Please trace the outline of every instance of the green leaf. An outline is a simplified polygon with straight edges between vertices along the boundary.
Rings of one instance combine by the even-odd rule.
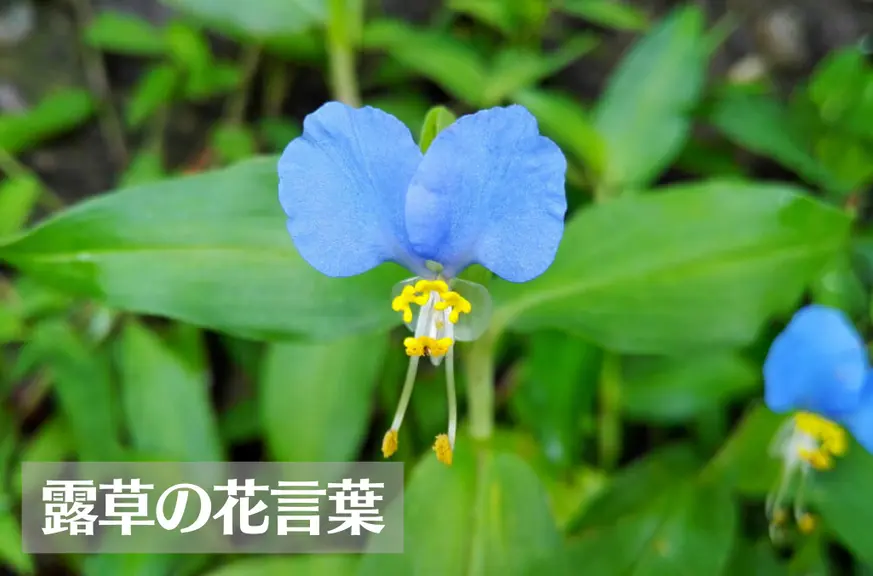
[[[117,413],[112,391],[109,363],[105,355],[86,343],[71,329],[59,321],[47,321],[40,324],[32,333],[30,344],[51,373],[54,383],[54,390],[62,412],[69,425],[80,459],[84,461],[114,461],[120,456]]]
[[[601,353],[599,349],[586,342],[559,332],[544,332],[533,335],[530,341],[528,353],[518,374],[518,385],[511,398],[512,406],[520,422],[532,431],[542,445],[543,451],[551,461],[565,467],[569,466],[579,453],[581,442],[580,420],[592,414],[601,361]]]
[[[0,300],[0,344],[17,340],[22,337],[24,330],[24,323],[19,310],[15,308],[7,301]]]
[[[537,51],[514,48],[507,48],[498,53],[494,62],[482,96],[482,106],[492,106],[500,104],[503,100],[518,90],[534,86],[546,78],[556,73],[597,46],[599,39],[592,35],[580,35],[569,42],[562,49],[550,54],[542,54]]]
[[[27,223],[42,191],[42,187],[38,179],[28,176],[22,176],[0,181],[0,237],[12,235],[20,231]]]
[[[93,116],[96,110],[96,101],[88,91],[76,89],[67,89],[47,96],[32,108],[20,114],[9,114],[0,116],[0,148],[9,153],[16,154],[27,150],[44,141],[69,131],[83,124]]]
[[[92,554],[85,557],[82,566],[82,576],[155,576],[161,574],[178,574],[178,559],[170,555],[152,554]]]
[[[269,150],[273,152],[280,153],[283,151],[290,141],[300,136],[302,132],[301,126],[296,122],[288,119],[272,118],[264,118],[260,120],[259,131]]]
[[[792,309],[808,284],[846,243],[850,218],[840,211],[816,201],[793,186],[735,181],[711,181],[670,187],[657,193],[618,199],[581,210],[569,223],[554,263],[544,275],[531,283],[517,285],[495,280],[491,287],[496,307],[492,321],[496,330],[509,326],[524,330],[557,328],[575,331],[608,348],[624,352],[653,353],[685,352],[686,348],[747,345],[754,340],[761,326],[773,315]]]
[[[75,447],[70,428],[62,416],[54,416],[41,425],[26,442],[21,452],[16,471],[11,477],[13,494],[20,498],[22,494],[22,485],[21,462],[65,462],[75,457]]]
[[[217,126],[213,131],[211,137],[211,148],[215,153],[218,159],[222,164],[229,165],[252,157],[257,154],[257,143],[254,135],[248,127],[233,123],[228,123]]]
[[[291,575],[298,576],[348,576],[354,573],[359,560],[355,556],[345,555],[316,555],[309,556],[281,557],[265,557],[249,558],[233,561],[216,569],[207,572],[202,576],[287,576]]]
[[[686,357],[650,358],[627,362],[623,370],[625,378],[622,390],[623,411],[630,418],[665,424],[687,421],[710,408],[717,408],[730,401],[747,394],[758,386],[760,368],[733,352],[712,352]]]
[[[161,64],[153,67],[146,72],[138,82],[130,99],[127,104],[125,112],[125,119],[129,128],[138,128],[158,110],[171,102],[179,85],[180,75],[176,68],[167,64]]]
[[[675,484],[648,502],[646,506],[635,513],[586,532],[579,539],[571,541],[568,552],[570,565],[585,566],[585,570],[595,574],[627,574],[635,576],[660,576],[666,574],[720,574],[727,564],[733,545],[738,519],[736,506],[725,487],[693,481]]]
[[[178,21],[172,21],[165,30],[165,38],[170,56],[180,69],[190,72],[201,71],[209,67],[212,63],[212,53],[205,33],[191,25]]]
[[[229,445],[257,440],[262,433],[262,424],[260,420],[259,405],[252,397],[236,403],[221,414],[220,425],[220,433],[225,444]]]
[[[157,182],[165,178],[167,174],[163,164],[163,156],[162,151],[148,148],[144,148],[137,152],[130,162],[121,179],[121,187],[125,188]]]
[[[564,12],[578,16],[593,23],[612,29],[631,31],[638,31],[646,29],[649,25],[647,15],[633,6],[620,0],[563,0],[560,4],[560,9]]]
[[[611,193],[627,189],[638,189],[648,185],[665,169],[682,150],[691,128],[691,113],[700,98],[704,84],[707,66],[704,18],[699,8],[690,6],[674,12],[636,44],[610,78],[595,113],[595,125],[605,140],[607,149],[607,162],[601,185]]]
[[[207,368],[201,357],[202,349],[187,355],[178,347],[171,348],[154,333],[131,319],[126,325],[121,337],[119,358],[121,382],[120,393],[132,444],[137,451],[176,461],[223,461],[223,451],[220,443],[216,419],[212,411]],[[199,349],[203,346],[198,334],[193,333],[193,345]]]
[[[873,519],[873,504],[866,489],[873,480],[873,457],[858,444],[852,440],[846,456],[839,459],[833,469],[826,472],[813,474],[807,485],[808,492],[807,497],[810,504],[821,516],[828,529],[860,559],[873,564],[873,533],[868,529]]]
[[[338,340],[325,344],[289,343],[274,344],[268,349],[259,386],[260,418],[271,454],[276,461],[319,461],[336,462],[354,459],[364,441],[371,411],[375,386],[387,344],[386,335],[367,335]]]
[[[429,454],[416,466],[404,495],[404,521],[405,545],[403,555],[366,554],[362,559],[358,576],[393,574],[479,574],[528,575],[533,567],[551,557],[558,549],[560,541],[557,529],[549,511],[546,494],[535,473],[517,455],[481,453],[482,459],[478,468],[472,455],[463,448],[471,442],[465,439],[459,441],[453,466],[446,467]]]
[[[865,93],[871,75],[865,61],[866,57],[857,47],[851,46],[828,54],[818,65],[809,83],[808,94],[810,99],[816,106],[823,120],[830,124],[850,123],[862,119],[852,116],[864,111],[865,100],[870,100]]]
[[[242,71],[239,65],[233,62],[216,62],[207,67],[194,71],[186,77],[184,88],[184,95],[188,98],[195,100],[201,100],[228,94],[240,88],[243,77]]]
[[[35,319],[62,312],[70,307],[73,299],[61,291],[50,288],[26,276],[19,276],[14,283],[14,290],[18,298],[17,304],[20,308],[20,312],[23,318]]]
[[[685,444],[674,444],[655,449],[617,472],[610,480],[607,488],[590,502],[586,502],[584,509],[569,526],[568,533],[583,533],[594,528],[612,524],[627,516],[632,516],[669,488],[692,477],[699,469],[700,462],[691,447]]]
[[[437,106],[430,109],[425,117],[422,128],[420,133],[419,144],[422,153],[426,152],[432,142],[440,132],[455,122],[456,118],[455,114],[447,108],[443,106]]]
[[[697,137],[692,136],[679,156],[676,160],[674,168],[685,173],[711,178],[743,178],[748,174],[744,166],[738,164],[736,160],[736,151],[733,146],[725,141],[713,141],[709,138]]]
[[[868,304],[868,297],[867,292],[852,263],[848,253],[840,253],[828,265],[820,276],[816,279],[811,288],[813,299],[817,303],[844,311],[851,318],[859,320],[866,316]]]
[[[438,84],[453,95],[469,104],[478,105],[482,100],[486,70],[480,56],[466,44],[447,34],[429,29],[417,29],[399,21],[377,20],[368,24],[364,32],[363,43],[366,48],[382,50],[399,62]]]
[[[10,513],[7,509],[0,512],[0,558],[3,564],[16,569],[16,573],[20,575],[29,575],[34,573],[35,569],[33,561],[30,556],[24,553],[22,547],[22,541],[21,528],[15,514]]]
[[[769,448],[780,427],[785,420],[785,416],[775,414],[762,404],[754,404],[748,411],[740,424],[713,460],[709,463],[705,474],[741,493],[758,496],[765,494],[774,488],[781,463],[769,453]]]
[[[799,133],[786,111],[774,100],[764,95],[750,94],[734,90],[725,92],[713,104],[707,115],[707,120],[733,142],[752,152],[771,159],[792,170],[811,183],[826,186],[833,183],[833,179],[810,151],[805,140]]]
[[[289,36],[323,24],[327,18],[326,2],[322,0],[249,0],[242,2],[235,0],[160,0],[165,4],[193,16],[208,26],[237,39],[244,40],[254,39],[267,41],[278,37]]]
[[[315,271],[297,254],[285,227],[285,217],[277,198],[276,158],[252,160],[230,168],[128,189],[89,200],[39,225],[23,237],[0,248],[0,259],[62,290],[103,300],[114,309],[164,316],[250,338],[270,338],[300,335],[329,339],[352,333],[365,333],[398,325],[400,318],[391,309],[391,287],[406,274],[399,266],[388,264],[366,274],[347,279],[329,278]]]
[[[518,2],[503,0],[448,0],[447,5],[448,9],[459,13],[468,15],[506,34],[512,34],[518,24],[516,15],[512,6]]]
[[[537,89],[527,89],[513,94],[514,101],[528,108],[537,118],[544,133],[553,138],[566,150],[595,174],[600,174],[603,170],[606,162],[604,141],[596,130],[587,114],[574,97],[560,93]]]
[[[786,566],[780,562],[772,542],[768,539],[763,539],[755,544],[744,541],[738,541],[731,559],[723,574],[728,575],[741,574],[753,576],[788,576],[789,573]]]
[[[98,14],[85,30],[85,41],[91,46],[105,51],[128,55],[157,57],[165,54],[166,48],[164,33],[146,20],[132,14],[110,11],[106,11]]]

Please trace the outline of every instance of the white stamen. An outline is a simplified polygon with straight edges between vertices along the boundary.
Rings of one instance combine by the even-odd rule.
[[[409,363],[405,380],[393,421],[391,427],[392,430],[399,430],[409,403],[414,387],[420,357],[416,356],[412,356]],[[416,338],[423,335],[427,329],[430,322],[433,311],[433,293],[430,300],[421,309],[417,322],[415,333]]]
[[[448,349],[446,364],[446,379],[448,406],[448,435],[450,446],[454,449],[457,427],[457,404],[453,356],[454,344]],[[450,322],[446,324],[446,337],[453,338],[453,327]]]

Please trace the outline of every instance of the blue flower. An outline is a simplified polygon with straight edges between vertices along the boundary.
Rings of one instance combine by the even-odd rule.
[[[279,160],[279,199],[287,217],[287,228],[300,255],[317,270],[328,276],[345,277],[360,274],[388,261],[403,265],[416,276],[396,285],[389,303],[415,335],[403,341],[411,362],[394,422],[382,444],[386,458],[396,450],[398,433],[412,389],[420,356],[428,356],[435,365],[446,359],[450,411],[448,435],[439,435],[434,447],[439,459],[450,464],[456,425],[453,371],[453,343],[477,338],[486,328],[491,305],[486,288],[456,278],[468,266],[478,263],[509,282],[526,282],[542,274],[552,263],[563,233],[566,208],[565,183],[566,160],[555,143],[539,134],[535,118],[521,106],[493,108],[462,117],[437,135],[424,155],[405,125],[389,114],[371,107],[357,109],[332,101],[305,118],[302,136],[290,142]]]
[[[800,487],[795,491],[794,514],[802,531],[810,531],[815,524],[803,505],[803,482],[811,470],[828,470],[834,465],[834,458],[844,455],[848,447],[847,429],[866,450],[873,452],[873,387],[870,383],[871,370],[865,343],[849,320],[838,310],[819,305],[811,305],[800,309],[773,342],[764,364],[765,403],[775,413],[792,413],[791,417],[779,431],[771,449],[774,454],[783,460],[783,474],[778,486],[768,500],[768,514],[771,518],[771,530],[779,529],[787,516],[781,506],[795,479],[800,477]]]

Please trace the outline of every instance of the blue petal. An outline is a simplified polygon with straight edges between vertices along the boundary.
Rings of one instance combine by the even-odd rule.
[[[287,228],[299,253],[309,264],[326,275],[339,277],[360,274],[386,261],[398,262],[417,272],[424,267],[411,254],[404,218],[404,200],[409,183],[421,160],[421,153],[405,125],[391,115],[370,107],[355,109],[337,102],[329,102],[305,118],[302,136],[289,143],[278,162],[280,202],[288,218]]]
[[[819,305],[810,305],[798,311],[783,331],[773,342],[764,364],[765,402],[775,413],[796,410],[812,411],[830,419],[838,419],[856,409],[860,401],[869,364],[864,343],[849,320],[840,311]]]
[[[856,411],[844,418],[842,422],[855,438],[869,453],[873,454],[873,374],[868,372],[863,394],[859,406]]]
[[[452,277],[471,264],[479,263],[504,279],[515,282],[528,281],[543,273],[553,261],[563,232],[566,208],[565,183],[566,161],[557,145],[539,134],[535,118],[523,107],[515,105],[503,108],[494,108],[463,117],[440,133],[431,145],[413,179],[406,201],[406,227],[412,247],[422,257],[443,264],[447,276]]]

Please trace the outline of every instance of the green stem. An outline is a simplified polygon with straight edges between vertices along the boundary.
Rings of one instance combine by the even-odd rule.
[[[494,425],[494,385],[493,381],[494,369],[494,350],[497,337],[497,332],[492,328],[471,344],[468,350],[465,365],[467,377],[468,403],[468,412],[470,423],[470,435],[475,440],[487,440],[492,436]]]
[[[336,99],[352,107],[359,107],[361,103],[355,65],[355,56],[352,41],[352,25],[358,23],[351,20],[356,16],[348,8],[347,3],[343,0],[332,0],[329,4],[329,23],[327,33],[327,50],[329,55],[331,79],[333,94]]]
[[[354,56],[348,46],[332,45],[330,49],[331,75],[334,95],[336,99],[350,106],[356,107],[360,106],[360,98],[358,94],[357,80],[354,65]]]
[[[600,418],[598,424],[599,432],[598,437],[601,466],[607,470],[611,470],[618,461],[622,442],[621,435],[621,380],[620,357],[612,353],[606,353],[604,358],[599,385],[600,399]]]
[[[278,59],[274,58],[268,60],[264,80],[264,85],[263,108],[265,117],[270,118],[277,118],[281,116],[283,103],[284,103],[291,85],[291,76],[289,71],[284,62]]]
[[[719,406],[715,406],[702,411],[696,421],[696,430],[699,444],[702,450],[707,453],[713,453],[717,451],[722,442],[727,426],[726,418],[723,408]]]
[[[119,115],[112,102],[112,92],[102,54],[84,42],[80,42],[82,57],[88,82],[92,90],[97,93],[102,101],[99,114],[99,122],[102,134],[117,165],[117,170],[123,170],[129,159],[129,152],[127,148],[124,126]],[[83,32],[94,18],[94,11],[90,0],[72,0],[70,3],[75,13],[78,27]]]
[[[227,102],[224,115],[227,122],[234,124],[240,124],[244,119],[252,82],[261,57],[261,50],[260,46],[254,45],[245,47],[241,59],[241,66],[243,73],[243,77],[239,88]]]

